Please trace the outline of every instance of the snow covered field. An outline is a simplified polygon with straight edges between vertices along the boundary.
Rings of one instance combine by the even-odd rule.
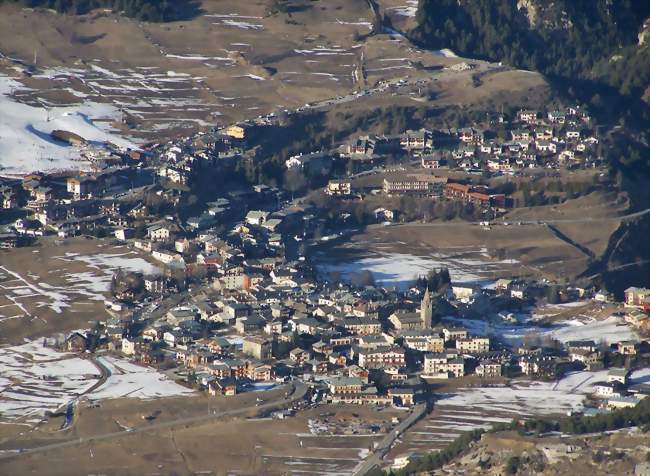
[[[521,325],[497,324],[484,321],[452,318],[446,318],[447,321],[456,323],[465,327],[473,334],[495,336],[512,344],[520,344],[526,336],[532,333],[541,338],[550,337],[564,343],[576,340],[592,340],[598,343],[602,341],[608,344],[624,340],[636,339],[638,337],[632,329],[618,318],[611,316],[603,320],[597,320],[590,316],[584,315],[579,318],[570,319],[547,326],[540,326],[536,319],[525,319]]]
[[[0,348],[0,415],[8,420],[19,419],[30,423],[39,421],[46,411],[54,411],[81,395],[98,382],[100,371],[89,361],[70,354],[61,353],[46,347],[35,341],[19,346]]]
[[[92,122],[94,118],[114,118],[118,116],[118,110],[110,105],[91,102],[85,102],[77,106],[63,107],[37,107],[17,102],[8,96],[13,92],[24,88],[19,82],[0,74],[0,172],[7,174],[22,174],[37,170],[43,171],[61,169],[86,169],[89,165],[88,161],[80,158],[80,149],[53,140],[49,134],[54,130],[63,130],[75,133],[92,143],[98,144],[109,142],[123,148],[138,148],[135,144],[118,136]]]
[[[105,383],[89,395],[90,399],[94,400],[126,397],[146,399],[191,394],[192,390],[181,386],[170,380],[164,375],[151,368],[137,365],[123,359],[106,356],[97,358],[100,363],[109,369],[110,375]]]
[[[55,411],[82,396],[94,400],[125,397],[145,399],[191,394],[193,391],[175,383],[154,369],[133,364],[126,360],[113,357],[99,357],[98,361],[108,369],[110,374],[105,383],[93,390],[91,389],[100,381],[101,371],[91,361],[73,354],[64,353],[45,346],[39,341],[33,341],[17,346],[0,348],[0,417],[7,420],[34,423],[40,421],[46,411]]]
[[[362,258],[336,262],[322,253],[317,258],[317,266],[321,274],[340,273],[344,279],[348,279],[352,274],[362,271],[371,271],[377,283],[387,286],[396,286],[402,290],[412,285],[419,276],[426,275],[430,270],[445,267],[449,269],[452,279],[455,283],[480,282],[487,285],[492,282],[493,278],[504,265],[517,263],[513,260],[495,261],[477,259],[472,251],[461,255],[436,253],[426,256],[403,253],[383,253],[378,245],[379,252]]]
[[[462,433],[476,429],[487,429],[497,423],[510,423],[514,418],[565,414],[570,411],[582,409],[585,396],[592,391],[593,384],[598,381],[606,380],[608,370],[596,372],[572,372],[557,382],[515,381],[509,386],[462,388],[453,394],[444,397],[435,403],[436,410],[430,417],[419,424],[405,436],[409,450],[423,450],[442,449]],[[639,378],[647,374],[642,371]]]
[[[145,274],[158,274],[160,269],[139,257],[137,253],[132,251],[116,252],[89,255],[67,252],[61,256],[57,256],[52,259],[63,261],[60,269],[56,269],[59,274],[57,281],[62,280],[65,284],[48,284],[47,280],[35,275],[23,274],[13,269],[0,265],[0,293],[22,311],[22,315],[5,315],[0,307],[0,319],[37,315],[37,311],[28,309],[27,300],[39,307],[48,307],[57,313],[61,313],[63,309],[69,307],[74,300],[80,297],[95,301],[103,301],[109,288],[113,272],[119,269],[132,272],[141,272]],[[76,266],[69,269],[64,263],[83,264],[83,271],[77,271],[80,267]],[[54,275],[50,281],[54,283]]]

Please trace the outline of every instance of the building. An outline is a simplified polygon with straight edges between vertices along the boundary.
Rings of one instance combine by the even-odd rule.
[[[83,335],[78,332],[74,332],[66,339],[65,343],[65,347],[67,351],[80,353],[86,351],[87,347],[87,338]]]
[[[422,317],[420,313],[410,312],[405,312],[396,312],[390,315],[388,319],[389,321],[397,331],[410,330],[418,330],[423,328],[422,326],[423,322]]]
[[[430,329],[432,325],[433,307],[433,302],[428,288],[427,288],[421,302],[420,311],[420,317],[423,329]]]
[[[423,174],[412,174],[393,178],[384,178],[383,187],[384,194],[398,194],[413,193],[437,196],[442,196],[447,182],[447,178]]]
[[[363,387],[363,383],[362,380],[356,377],[336,377],[328,380],[328,388],[331,394],[335,395],[346,394],[351,394],[360,393]]]
[[[366,369],[379,368],[390,366],[397,367],[401,367],[405,365],[405,353],[403,349],[393,346],[387,346],[385,347],[381,347],[359,350],[359,366]]]
[[[330,180],[326,189],[325,193],[332,196],[346,196],[351,194],[352,189],[350,180]]]
[[[498,377],[502,375],[502,364],[497,362],[483,362],[477,366],[476,370],[476,374],[481,377],[486,378]]]
[[[467,338],[456,339],[456,348],[459,352],[474,353],[484,353],[490,351],[490,339],[486,337],[473,337]]]
[[[270,340],[260,337],[251,336],[243,338],[243,353],[259,360],[269,360],[272,356],[272,345]]]
[[[226,135],[236,139],[243,140],[245,137],[245,130],[243,127],[235,125],[231,125],[224,130],[222,132]]]
[[[625,297],[624,302],[625,307],[635,308],[650,309],[650,290],[645,288],[629,287],[624,292]]]
[[[457,378],[464,376],[465,372],[465,362],[463,358],[458,357],[453,354],[439,353],[425,354],[424,360],[423,371],[426,376],[437,376],[441,374],[448,375],[450,374]]]
[[[67,179],[67,189],[68,193],[72,193],[77,197],[86,196],[90,194],[95,190],[97,183],[95,178],[87,176],[80,176],[78,177],[71,177]]]

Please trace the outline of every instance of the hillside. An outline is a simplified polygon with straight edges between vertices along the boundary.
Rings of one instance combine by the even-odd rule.
[[[51,9],[61,13],[80,15],[88,13],[94,9],[110,9],[116,12],[122,12],[128,17],[135,18],[142,21],[157,22],[167,22],[191,18],[199,13],[198,2],[191,0],[65,0],[0,0],[0,4],[5,3],[12,3],[31,8],[35,7]]]
[[[460,55],[502,62],[518,67],[542,72],[562,91],[590,104],[591,110],[601,118],[615,122],[625,117],[626,125],[634,125],[642,131],[650,118],[648,103],[650,79],[650,50],[647,31],[650,14],[650,3],[637,0],[620,0],[612,2],[604,0],[562,0],[558,1],[538,0],[464,0],[420,0],[416,17],[417,25],[409,36],[417,43],[430,48],[451,48]]]

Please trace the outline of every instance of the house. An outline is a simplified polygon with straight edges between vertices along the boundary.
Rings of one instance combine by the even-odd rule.
[[[357,155],[370,156],[373,154],[375,147],[375,141],[371,139],[367,136],[363,136],[349,142],[346,147],[346,153],[352,156]]]
[[[305,362],[310,359],[311,356],[309,351],[303,349],[299,348],[292,349],[289,353],[289,359],[301,365]]]
[[[328,152],[314,152],[312,153],[295,155],[289,158],[285,163],[287,169],[298,169],[304,172],[306,176],[323,175],[329,172],[332,166],[332,158]]]
[[[633,341],[621,341],[616,344],[618,353],[625,355],[636,355],[637,351],[637,343]]]
[[[131,356],[135,354],[136,342],[125,337],[123,337],[121,343],[121,347],[122,353],[123,353],[128,356]]]
[[[624,392],[621,389],[621,384],[618,382],[596,382],[592,384],[593,393],[594,397],[599,398],[603,398],[622,397]]]
[[[408,130],[400,136],[400,147],[405,150],[410,151],[418,150],[422,150],[431,145],[430,144],[431,133],[424,129],[417,130],[419,131]]]
[[[67,179],[67,189],[68,193],[72,193],[77,197],[87,196],[94,192],[97,185],[97,181],[94,177],[86,176],[80,176],[78,177],[71,177]]]
[[[150,240],[155,241],[168,241],[171,235],[171,231],[169,227],[161,224],[157,224],[151,226],[147,228],[147,236]]]
[[[115,230],[114,234],[115,238],[121,241],[126,241],[134,237],[134,229],[130,228],[119,228]]]
[[[87,337],[78,332],[75,332],[68,336],[65,342],[65,347],[68,352],[74,352],[78,353],[85,352],[87,348]]]
[[[446,342],[451,341],[462,339],[468,339],[468,332],[465,328],[459,327],[447,327],[442,330]]]
[[[388,319],[389,321],[397,331],[410,330],[414,330],[423,329],[424,325],[420,313],[412,312],[407,312],[399,311],[401,312],[396,312],[390,315]]]
[[[457,378],[464,376],[465,372],[465,362],[463,358],[455,356],[454,354],[440,353],[432,353],[430,354],[425,354],[424,360],[423,371],[426,376],[432,376],[445,375],[445,377],[450,374]]]
[[[607,382],[610,383],[618,383],[624,386],[628,384],[630,375],[630,370],[623,368],[611,368],[608,373]]]
[[[423,334],[417,331],[409,331],[411,332],[402,333],[403,344],[405,347],[423,352],[429,352],[436,353],[443,352],[445,342],[443,338],[438,335],[434,334],[429,335]]]
[[[226,378],[216,379],[210,383],[208,389],[208,393],[212,396],[220,395],[227,396],[232,396],[236,395],[237,391],[237,387],[236,380],[230,376]]]
[[[352,334],[361,335],[369,335],[381,332],[381,323],[376,319],[368,317],[360,317],[358,318],[350,318],[342,321],[342,327]]]
[[[388,395],[393,399],[393,403],[404,407],[408,407],[414,405],[414,393],[413,389],[409,388],[388,388]]]
[[[441,156],[437,155],[423,155],[421,158],[421,167],[425,169],[437,169],[441,167],[445,161]]]
[[[245,218],[246,223],[253,225],[262,225],[267,219],[270,214],[269,212],[258,210],[253,210],[248,212]]]

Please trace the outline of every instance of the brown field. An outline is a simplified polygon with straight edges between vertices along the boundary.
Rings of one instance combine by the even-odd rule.
[[[121,245],[114,245],[111,239],[100,240],[81,238],[61,240],[46,238],[40,240],[36,246],[0,251],[0,344],[21,342],[25,338],[32,339],[81,328],[85,329],[98,320],[105,320],[108,316],[102,300],[108,295],[108,282],[112,273],[109,261],[113,258],[139,259],[139,263],[146,263],[141,254]]]
[[[431,103],[416,94],[417,88],[392,94],[382,93],[331,106],[344,111],[397,105],[426,106],[464,105],[495,99],[501,101],[545,97],[546,86],[541,76],[529,72],[505,71],[484,74],[480,87],[472,87],[472,71],[443,73],[414,67],[414,61],[426,67],[453,65],[464,60],[415,49],[405,38],[383,34],[367,37],[373,16],[365,0],[334,0],[326,2],[304,2],[304,8],[290,15],[269,13],[270,0],[248,2],[206,0],[202,2],[203,13],[193,20],[163,24],[143,23],[102,11],[79,17],[59,15],[47,10],[23,10],[6,3],[0,8],[0,73],[9,74],[34,90],[16,92],[16,98],[32,104],[74,104],[82,100],[112,103],[123,112],[122,121],[111,124],[130,136],[143,139],[157,139],[250,118],[284,108],[290,109],[400,78],[435,80],[428,85],[439,97]],[[22,74],[25,67],[15,59],[38,66],[36,73],[28,77]],[[392,0],[383,3],[388,10],[406,5]],[[354,75],[363,68],[367,75]]]
[[[350,473],[375,440],[390,426],[391,418],[403,414],[395,411],[343,405],[331,406],[326,405],[299,413],[297,417],[284,420],[232,418],[181,427],[157,430],[114,439],[97,441],[35,454],[28,454],[0,461],[0,471],[4,474],[44,474],[53,475],[110,474],[177,474],[181,475],[202,473],[218,475],[233,474],[286,474],[290,473],[333,474]],[[83,410],[73,433],[67,435],[87,434],[88,429],[96,425],[91,434],[103,433],[105,427],[115,432],[114,418],[119,418],[121,423],[131,415],[135,425],[139,419],[139,414],[163,407],[165,413],[175,409],[186,414],[194,409],[204,409],[208,399],[198,397],[187,402],[175,402],[171,400],[138,403],[138,410],[127,409],[133,402],[127,401],[104,402],[100,408]],[[309,429],[309,420],[327,421],[337,429],[335,434],[313,435]],[[224,408],[231,403],[211,399],[212,404]],[[377,436],[367,428],[376,424]],[[230,402],[241,401],[239,397],[231,398]],[[73,468],[69,464],[70,460],[75,462]]]
[[[365,232],[353,238],[352,246],[358,243],[370,252],[377,251],[381,253],[407,253],[419,256],[426,256],[432,253],[453,254],[468,252],[476,253],[484,248],[488,254],[497,252],[503,255],[506,259],[519,261],[499,266],[499,271],[494,273],[493,279],[506,276],[522,276],[555,277],[568,274],[577,274],[583,270],[588,260],[580,251],[558,238],[545,225],[494,226],[488,230],[479,226],[459,221],[451,222],[419,223],[388,226],[372,226]],[[472,256],[483,260],[487,264],[491,263],[491,258]]]

